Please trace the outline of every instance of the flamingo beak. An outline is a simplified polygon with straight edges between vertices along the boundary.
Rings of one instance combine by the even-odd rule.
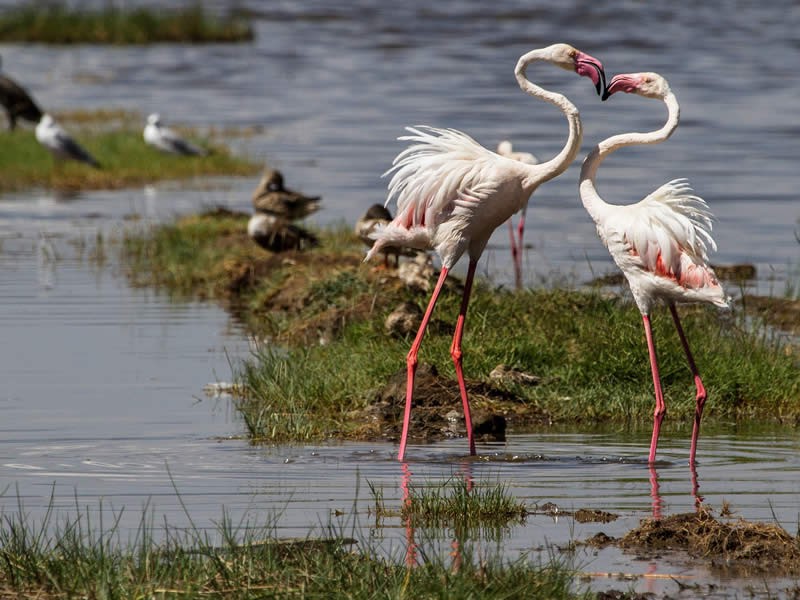
[[[582,76],[586,76],[590,78],[594,84],[598,95],[602,95],[605,91],[606,87],[606,78],[603,66],[601,62],[595,58],[585,53],[579,53],[575,61],[576,65],[575,69],[578,74]]]
[[[620,91],[627,93],[631,93],[635,91],[639,83],[638,79],[629,74],[618,74],[613,77],[606,88],[601,99],[604,101],[613,94]]]

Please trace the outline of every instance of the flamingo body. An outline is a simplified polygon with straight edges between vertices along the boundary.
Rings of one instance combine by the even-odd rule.
[[[396,198],[397,210],[395,218],[379,232],[365,260],[369,259],[384,247],[403,246],[423,250],[434,249],[440,257],[442,267],[419,329],[407,356],[407,381],[402,433],[398,458],[403,461],[407,442],[418,353],[433,310],[449,271],[465,252],[469,257],[469,264],[450,354],[453,360],[461,396],[470,454],[476,454],[469,402],[462,366],[462,338],[471,289],[478,261],[494,230],[516,212],[526,206],[530,196],[539,185],[563,173],[576,156],[582,139],[580,116],[576,107],[564,96],[544,89],[532,83],[525,75],[528,64],[543,61],[590,78],[599,93],[604,86],[605,75],[600,61],[566,44],[555,44],[526,53],[517,62],[514,75],[523,91],[558,107],[567,118],[569,133],[567,143],[557,156],[543,164],[528,164],[491,152],[461,131],[423,126],[406,129],[411,134],[398,139],[412,143],[397,156],[386,175],[392,173],[387,203]]]
[[[625,275],[640,312],[649,314],[655,301],[661,299],[674,302],[708,302],[721,307],[728,307],[727,297],[708,262],[707,249],[717,250],[711,234],[712,216],[705,201],[693,194],[686,179],[676,179],[662,186],[638,203],[626,206],[610,205],[604,218],[597,226],[598,234],[617,265]]]
[[[395,161],[395,173],[389,185],[389,198],[397,197],[397,216],[383,230],[367,258],[386,245],[406,246],[423,250],[435,249],[445,267],[451,268],[466,251],[475,259],[480,256],[494,230],[510,216],[523,207],[539,182],[526,183],[527,172],[518,161],[500,156],[486,149],[469,136],[456,130],[420,126],[416,128],[405,128],[414,135],[399,137],[403,141],[416,142],[400,154]]]

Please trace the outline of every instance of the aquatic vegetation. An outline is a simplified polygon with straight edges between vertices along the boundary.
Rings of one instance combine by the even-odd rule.
[[[22,3],[0,13],[0,42],[13,42],[63,44],[85,43],[104,44],[141,44],[170,42],[177,43],[194,43],[243,42],[252,40],[254,35],[252,27],[242,18],[232,16],[218,17],[206,10],[200,2],[180,8],[168,10],[158,10],[145,7],[121,9],[109,4],[98,10],[89,10],[69,7],[66,3]]]
[[[104,525],[102,517],[92,521],[92,512],[76,507],[74,516],[55,516],[53,501],[41,522],[32,522],[21,505],[18,512],[4,513],[0,522],[0,593],[3,597],[72,598],[179,598],[198,597],[234,599],[299,597],[318,598],[480,597],[488,599],[518,597],[550,599],[583,598],[571,590],[573,573],[555,559],[546,565],[538,565],[524,557],[509,563],[497,557],[476,561],[470,560],[468,546],[458,568],[420,543],[420,554],[429,558],[411,569],[401,559],[380,557],[377,546],[369,540],[361,541],[347,538],[332,527],[324,536],[299,539],[280,539],[275,536],[274,517],[266,523],[236,523],[225,513],[215,529],[175,528],[164,522],[156,527],[151,509],[144,510],[138,530],[126,541],[119,528],[119,514]]]
[[[70,161],[64,164],[56,164],[48,152],[36,140],[31,132],[20,128],[12,132],[0,130],[0,192],[17,190],[32,187],[43,187],[61,190],[114,189],[169,179],[182,179],[212,175],[243,175],[256,173],[260,166],[234,155],[222,144],[205,140],[212,151],[208,156],[188,157],[165,155],[146,145],[141,137],[142,121],[133,119],[126,113],[108,113],[108,121],[97,115],[78,114],[73,122],[68,114],[63,122],[70,132],[102,165],[102,169],[96,169]]]
[[[394,374],[404,370],[410,340],[406,336],[386,334],[384,319],[398,304],[409,301],[424,306],[427,294],[405,286],[392,271],[362,264],[363,244],[345,227],[320,232],[321,247],[304,253],[271,254],[258,248],[245,236],[246,215],[210,215],[189,217],[126,240],[124,253],[134,282],[222,300],[267,341],[235,375],[249,392],[237,405],[254,442],[277,442],[353,438],[368,439],[395,438],[401,407],[385,400],[383,390]],[[466,333],[471,347],[464,357],[476,379],[466,383],[484,392],[474,394],[475,412],[501,415],[516,431],[561,423],[587,427],[604,422],[647,428],[651,425],[653,404],[647,353],[637,308],[624,296],[613,296],[596,290],[534,289],[511,291],[480,282],[475,286]],[[755,314],[739,308],[727,314],[699,306],[680,307],[685,330],[690,339],[705,340],[695,350],[709,394],[705,419],[797,423],[799,418],[800,376],[796,349],[787,338],[751,324]],[[688,431],[694,409],[694,387],[669,315],[653,319],[669,413],[664,426]],[[438,412],[461,411],[449,348],[460,299],[458,293],[445,293],[438,304],[420,361],[435,368],[445,382],[431,387],[432,404]],[[489,373],[501,362],[538,377],[538,385],[512,381],[490,382]],[[433,439],[447,432],[417,429],[422,439]],[[452,404],[444,401],[443,386],[454,391]]]

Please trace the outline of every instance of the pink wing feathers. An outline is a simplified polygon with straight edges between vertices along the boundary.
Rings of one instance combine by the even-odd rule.
[[[625,208],[626,217],[622,232],[629,253],[639,257],[642,262],[642,267],[653,274],[670,279],[686,289],[719,288],[722,303],[724,295],[713,271],[708,265],[707,249],[716,250],[716,245],[711,235],[713,217],[705,201],[694,194],[686,179],[676,179],[662,186],[638,203]]]
[[[449,217],[459,204],[472,202],[487,197],[492,190],[492,185],[485,175],[496,155],[486,149],[469,136],[456,130],[420,126],[405,128],[412,134],[397,138],[402,141],[415,142],[400,153],[384,176],[394,172],[388,187],[387,205],[394,197],[397,202],[397,211],[395,219],[378,233],[376,243],[368,254],[367,259],[384,245],[396,244],[422,249],[430,248],[435,228]]]

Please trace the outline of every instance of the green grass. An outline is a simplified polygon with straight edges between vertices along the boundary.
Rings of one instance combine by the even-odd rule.
[[[251,25],[241,18],[217,17],[206,11],[201,3],[196,3],[184,8],[161,10],[147,8],[119,9],[109,5],[99,10],[86,10],[71,8],[62,3],[44,2],[32,2],[13,7],[0,13],[0,42],[63,44],[90,43],[97,44],[110,44],[189,43],[243,42],[252,40],[254,35]]]
[[[76,506],[74,515],[55,514],[53,500],[50,509],[39,523],[32,521],[21,504],[17,512],[4,512],[0,518],[0,594],[4,597],[52,599],[59,598],[210,598],[219,599],[302,598],[394,599],[405,598],[527,598],[560,599],[584,597],[570,591],[573,574],[555,559],[548,565],[535,564],[523,556],[511,562],[498,557],[473,560],[469,543],[465,544],[457,567],[448,557],[439,557],[437,551],[418,541],[418,556],[425,557],[424,563],[411,567],[404,566],[402,557],[382,557],[370,541],[355,544],[330,527],[330,534],[320,539],[283,540],[276,538],[274,524],[234,523],[227,514],[218,521],[216,530],[176,529],[165,523],[155,526],[151,509],[144,510],[138,529],[125,540],[119,529],[120,512],[105,521]],[[100,505],[100,515],[112,512]]]
[[[63,120],[63,126],[103,165],[100,171],[71,160],[57,166],[49,152],[37,142],[32,131],[20,128],[12,132],[0,130],[0,193],[34,187],[42,187],[64,190],[113,189],[144,184],[166,179],[183,179],[213,175],[249,175],[258,171],[258,165],[230,153],[223,145],[200,139],[200,143],[213,151],[206,157],[187,157],[164,154],[145,144],[142,138],[143,119],[135,121],[129,116],[111,121],[101,128],[97,125],[99,117],[87,123],[87,117]],[[185,130],[190,138],[198,139],[196,132]]]
[[[379,518],[390,516],[398,516],[415,527],[453,528],[460,530],[493,528],[497,529],[522,522],[528,513],[525,505],[517,500],[509,493],[506,485],[472,481],[456,477],[443,483],[413,484],[408,486],[406,496],[398,510],[392,510],[386,506],[382,489],[369,483],[370,491],[375,504],[374,511]]]
[[[368,411],[376,393],[392,375],[405,368],[405,357],[412,339],[388,336],[383,321],[397,303],[411,299],[424,308],[429,294],[408,290],[383,273],[360,263],[361,245],[351,236],[348,249],[343,232],[322,234],[322,248],[289,257],[273,256],[255,247],[244,234],[245,217],[191,217],[153,231],[141,238],[128,240],[129,260],[135,281],[199,290],[206,297],[235,297],[237,309],[260,335],[270,335],[271,342],[237,370],[236,377],[250,392],[236,402],[253,440],[274,442],[381,437]],[[482,380],[501,362],[543,378],[538,386],[505,385],[520,401],[508,405],[510,428],[524,422],[524,411],[546,412],[554,423],[588,427],[604,423],[648,427],[652,424],[653,392],[641,317],[630,301],[589,290],[544,289],[509,291],[478,283],[474,290],[464,338],[464,367],[467,379]],[[750,321],[754,315],[742,312],[722,313],[708,307],[688,306],[678,309],[709,395],[704,422],[780,422],[795,426],[800,420],[800,371],[796,346]],[[689,429],[694,408],[694,384],[667,309],[655,313],[653,322],[668,413],[665,426]],[[445,324],[455,323],[460,297],[458,290],[445,290],[434,314],[434,324],[424,340],[419,360],[433,364],[456,385],[449,349],[453,330]],[[473,397],[478,409],[487,408]]]

